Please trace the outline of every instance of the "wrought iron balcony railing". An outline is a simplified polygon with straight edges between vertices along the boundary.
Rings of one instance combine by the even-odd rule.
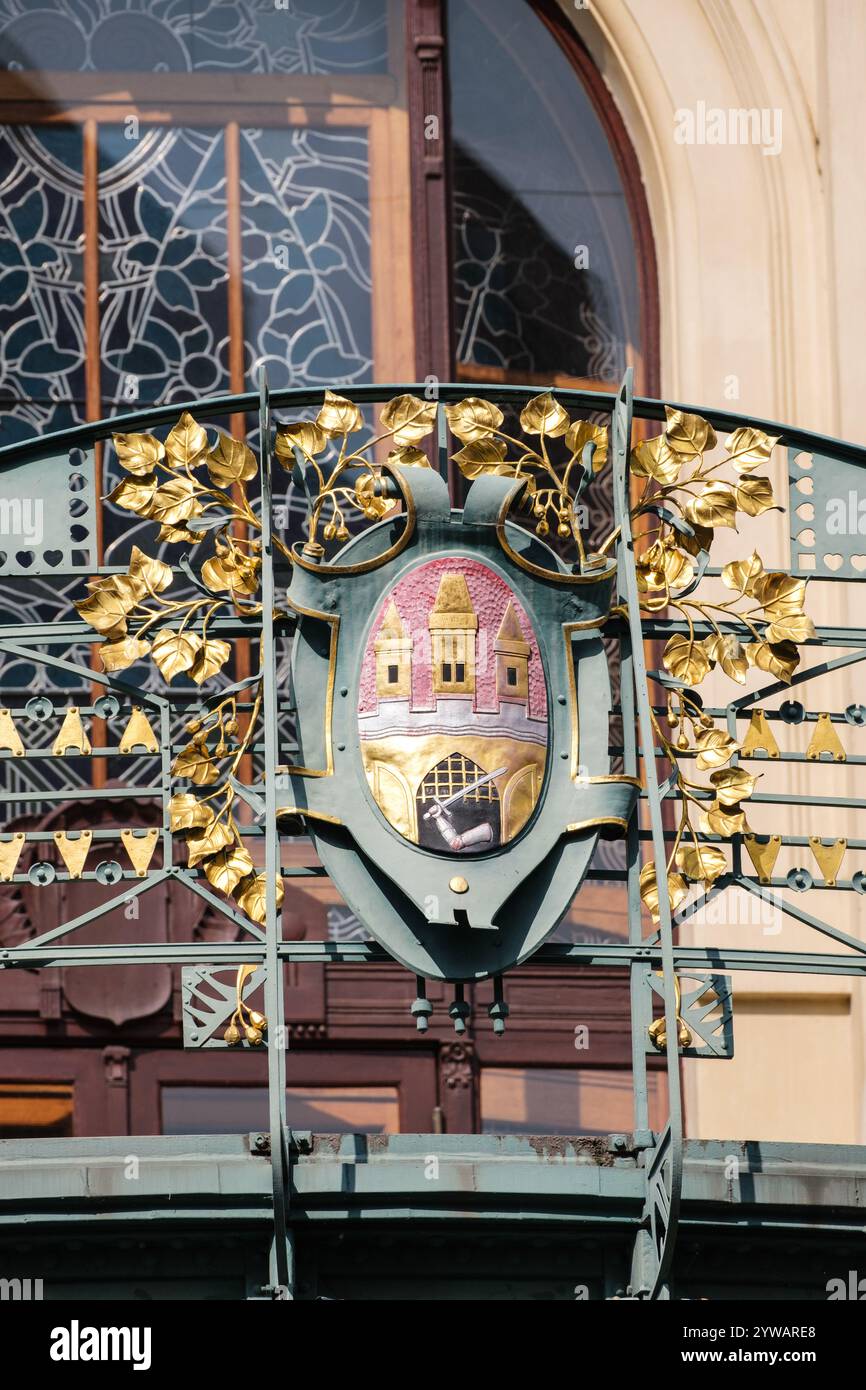
[[[629,940],[616,943],[548,943],[531,951],[532,966],[621,967],[630,974],[635,1143],[646,1150],[647,1203],[636,1239],[632,1286],[636,1296],[663,1296],[669,1279],[680,1198],[683,1136],[679,1056],[722,1059],[733,1054],[732,972],[741,970],[860,976],[866,972],[866,941],[800,906],[802,895],[866,894],[866,840],[847,833],[791,834],[785,807],[829,811],[862,813],[866,799],[832,790],[763,789],[755,775],[795,764],[845,766],[866,763],[857,743],[866,705],[852,701],[835,710],[812,684],[866,659],[866,633],[860,625],[815,625],[805,616],[802,581],[857,582],[866,575],[866,522],[860,525],[865,449],[764,420],[636,397],[627,378],[619,394],[564,390],[527,400],[526,388],[440,385],[431,401],[419,385],[357,387],[325,416],[320,390],[247,393],[142,410],[0,449],[3,705],[0,738],[6,830],[0,834],[0,875],[6,892],[91,880],[107,889],[102,902],[0,951],[0,969],[166,962],[183,966],[187,1046],[268,1045],[275,1217],[274,1281],[291,1285],[290,1148],[286,1132],[282,963],[352,962],[390,958],[376,941],[286,941],[278,919],[282,883],[326,871],[281,861],[280,836],[309,826],[302,806],[293,821],[279,802],[279,772],[297,754],[297,700],[322,700],[308,689],[290,694],[290,640],[304,629],[304,609],[283,604],[283,591],[297,568],[339,573],[341,547],[366,523],[390,525],[395,553],[414,516],[413,473],[431,462],[461,503],[462,477],[501,480],[500,541],[546,584],[610,575],[617,588],[601,629],[619,676],[608,755],[640,789],[619,860],[597,854],[588,877],[625,885]],[[76,931],[171,881],[202,899],[232,925],[234,939],[210,943],[136,941],[133,928],[112,945],[76,945]],[[778,448],[786,455],[789,561],[769,571],[757,556],[712,565],[712,532],[775,507],[771,480],[758,474]],[[732,888],[774,915],[766,947],[733,948],[719,923],[707,945],[681,945],[680,934]],[[100,806],[121,811],[132,794],[149,812],[132,825],[73,820],[16,829],[22,811]],[[662,1134],[650,1132],[646,1061],[655,1051],[666,1055],[670,1114]],[[816,931],[829,950],[782,951],[773,940],[784,918]],[[258,459],[240,441],[214,445],[202,427],[244,421]],[[740,687],[727,699],[703,700],[696,688],[714,667]],[[745,817],[749,807],[780,808],[770,834],[751,831]],[[385,442],[371,443],[370,407],[387,400]],[[463,982],[452,973],[455,1027],[467,1026]],[[507,1012],[499,973],[490,1016],[500,1032]],[[270,1030],[247,1001],[264,984]],[[218,817],[203,809],[211,784],[226,794]],[[169,453],[156,434],[188,416]],[[355,429],[370,457],[353,459],[346,441]],[[421,978],[414,1014],[424,1027],[429,1010]],[[319,463],[328,446],[339,450],[330,478]],[[306,420],[307,435],[280,424],[285,413]],[[727,435],[726,455],[716,458],[714,430]],[[433,437],[430,459],[413,458],[425,437]],[[209,482],[196,483],[194,470],[208,459]],[[800,731],[789,748],[778,745],[783,730]],[[189,552],[203,536],[207,562]]]

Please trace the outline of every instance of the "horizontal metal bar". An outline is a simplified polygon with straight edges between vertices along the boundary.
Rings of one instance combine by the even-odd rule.
[[[22,633],[21,628],[15,625],[0,626],[0,644],[14,642],[21,650],[47,645],[51,646],[78,643],[89,646],[98,645],[107,640],[83,621],[71,620],[67,622],[39,625],[28,625],[27,633]],[[208,625],[208,632],[228,636],[234,635],[257,638],[260,631],[260,622],[252,618],[233,617],[215,617]],[[201,626],[201,620],[196,620],[187,625],[193,629]],[[106,682],[106,676],[97,671],[98,678]],[[172,621],[166,620],[165,626],[172,627]],[[21,660],[21,652],[14,654]],[[89,569],[88,574],[94,573]]]
[[[0,968],[31,968],[163,963],[212,965],[262,962],[266,946],[258,941],[222,943],[162,943],[10,948],[0,951]],[[676,969],[761,971],[815,975],[856,976],[866,974],[866,956],[699,947],[673,946]],[[661,962],[661,946],[623,943],[564,943],[544,946],[518,967],[522,971],[548,967],[625,969],[635,962],[645,962],[657,969]],[[300,964],[393,964],[393,958],[375,942],[299,941],[279,944],[280,960]]]
[[[133,795],[135,799],[148,798],[162,798],[165,789],[149,787],[95,788],[87,786],[63,790],[25,790],[0,792],[0,802],[17,802],[21,801],[38,802],[58,802],[78,800],[84,797],[88,800],[127,800]]]

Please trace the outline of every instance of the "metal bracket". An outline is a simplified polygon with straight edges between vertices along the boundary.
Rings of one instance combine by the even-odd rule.
[[[719,974],[695,973],[684,974],[681,970],[677,975],[681,989],[679,1016],[692,1036],[692,1044],[678,1048],[681,1057],[730,1059],[734,1056],[732,978]],[[654,971],[648,969],[644,977],[644,986],[649,995],[649,1012],[651,1012],[653,995],[664,999],[664,984]],[[654,1056],[658,1050],[647,1037],[645,1051]],[[692,981],[691,987],[686,987],[685,981]]]
[[[238,1044],[228,1044],[222,1035],[236,1009],[238,966],[183,966],[182,973],[182,1014],[184,1047],[188,1049],[211,1048],[261,1050],[267,1047],[267,1031],[261,1041],[254,1046],[242,1036]],[[256,966],[243,982],[242,997],[245,1002],[265,984],[265,972],[263,968]]]

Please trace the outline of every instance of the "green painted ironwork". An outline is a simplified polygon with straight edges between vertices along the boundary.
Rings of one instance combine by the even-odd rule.
[[[866,973],[866,943],[779,897],[773,890],[866,893],[866,873],[818,884],[805,868],[760,880],[744,860],[742,837],[733,836],[733,867],[681,915],[683,921],[735,885],[827,938],[845,953],[680,946],[664,892],[657,931],[643,935],[638,877],[642,842],[651,842],[655,863],[663,863],[672,837],[662,811],[674,788],[658,781],[652,716],[664,711],[650,693],[660,674],[646,669],[644,642],[687,630],[684,623],[655,616],[640,620],[629,507],[629,461],[634,419],[664,420],[665,402],[633,396],[630,373],[619,392],[556,391],[565,406],[610,417],[616,523],[620,528],[616,580],[629,616],[612,618],[604,631],[620,643],[623,746],[608,751],[622,756],[626,775],[641,775],[649,828],[632,816],[627,834],[625,871],[589,869],[588,877],[626,881],[629,907],[629,942],[620,944],[541,945],[531,955],[532,968],[569,966],[629,970],[631,982],[635,1145],[646,1158],[632,1272],[633,1297],[668,1297],[681,1199],[684,1148],[678,1049],[666,1048],[670,1116],[660,1134],[651,1134],[648,1117],[646,1033],[652,990],[662,993],[667,1037],[677,1037],[677,976],[719,978],[718,972],[744,970],[858,977]],[[263,929],[214,894],[204,877],[174,861],[167,816],[172,754],[171,714],[198,699],[194,691],[160,696],[52,652],[94,640],[86,623],[70,620],[24,631],[12,624],[0,625],[0,655],[38,663],[61,676],[100,686],[123,707],[144,703],[158,725],[160,752],[153,755],[153,781],[134,793],[160,804],[163,865],[139,877],[101,862],[82,876],[119,887],[105,904],[0,954],[0,969],[166,963],[218,970],[250,962],[264,973],[267,1015],[275,1023],[284,1019],[283,963],[387,961],[389,953],[373,942],[285,942],[281,937],[275,885],[279,859],[277,779],[265,778],[262,822],[243,827],[244,836],[264,838],[268,895]],[[278,763],[278,720],[286,705],[277,687],[273,614],[276,593],[270,447],[274,411],[320,405],[321,393],[305,388],[269,393],[264,380],[259,391],[139,411],[0,449],[0,498],[13,501],[25,486],[49,493],[73,469],[82,472],[86,505],[97,505],[92,486],[95,445],[115,432],[145,431],[171,423],[187,408],[205,421],[232,414],[259,412],[260,442],[263,620],[240,616],[214,621],[211,635],[259,640],[265,655],[263,737],[255,750],[270,768]],[[791,571],[801,577],[834,580],[859,578],[859,526],[841,536],[829,524],[832,502],[841,498],[857,518],[866,449],[808,432],[736,414],[679,405],[724,431],[750,425],[782,438],[794,488],[806,473],[813,481],[812,505],[823,517],[811,545],[791,496]],[[71,944],[76,930],[118,905],[176,879],[241,928],[242,938],[232,943],[122,943],[100,946]],[[284,1047],[268,1048],[272,1226],[271,1286],[291,1294],[294,1275],[289,1200],[293,1146],[286,1120]],[[786,689],[794,696],[820,676],[866,659],[866,636],[861,628],[826,625],[803,644],[808,655],[826,648],[843,649],[843,655],[816,662],[795,675],[789,687],[773,680],[709,713],[725,720],[731,735],[760,703]],[[8,558],[5,573],[62,576],[119,573],[122,565],[95,565],[90,528],[78,546],[70,543],[68,514],[53,506],[38,553],[27,565]],[[768,719],[812,724],[825,714],[833,725],[864,726],[866,709],[855,704],[842,711],[811,710],[792,698]],[[0,803],[8,806],[64,803],[80,796],[82,788],[20,785],[0,788]],[[754,793],[755,803],[864,810],[866,798]],[[525,401],[527,388],[450,384],[437,387],[442,406],[476,391],[505,405]],[[378,384],[350,390],[360,406],[424,386]],[[440,408],[437,446],[440,473],[447,474],[448,430]],[[94,788],[86,797],[111,802],[129,794],[125,788]],[[723,1042],[699,1055],[731,1055],[729,1013]],[[305,879],[325,870],[294,867],[279,870],[285,878]],[[779,844],[807,848],[807,836],[782,835]],[[501,1029],[506,1009],[500,989],[493,1025]],[[19,760],[22,773],[33,758],[51,756],[39,748]],[[415,1016],[425,1023],[429,1007],[420,993]],[[59,691],[48,712],[61,713],[65,696]],[[866,840],[849,840],[848,851],[866,849]],[[696,637],[710,634],[710,625],[695,623]],[[807,761],[807,755],[786,753],[782,761]],[[724,619],[721,631],[738,632],[738,624]],[[866,756],[849,756],[851,765],[866,763]],[[99,715],[95,702],[81,709]],[[13,755],[0,753],[8,770]],[[115,748],[94,750],[109,757]]]

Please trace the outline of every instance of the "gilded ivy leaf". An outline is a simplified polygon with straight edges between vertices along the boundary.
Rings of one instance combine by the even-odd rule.
[[[137,476],[149,476],[153,471],[157,463],[165,457],[165,449],[162,443],[151,434],[144,433],[114,434],[113,439],[119,462],[126,471]]]
[[[706,484],[698,496],[690,498],[683,508],[684,515],[689,522],[714,529],[720,527],[730,527],[736,530],[736,497],[731,487],[727,484],[717,481]]]
[[[568,413],[554,397],[550,391],[534,396],[525,406],[520,415],[520,424],[524,432],[530,434],[543,434],[548,437],[556,437],[566,434],[570,427],[571,422]]]
[[[244,443],[223,432],[219,432],[215,446],[207,455],[207,467],[210,477],[218,487],[223,488],[253,479],[258,473],[258,465],[252,450]]]
[[[815,626],[811,618],[802,613],[781,616],[774,619],[764,632],[764,640],[772,645],[784,642],[799,643],[816,636]]]
[[[99,650],[103,669],[108,672],[122,671],[129,668],[139,660],[143,659],[150,651],[150,644],[146,641],[130,636],[126,636],[117,641],[103,643]]]
[[[733,768],[729,767],[712,772],[709,779],[715,789],[717,801],[723,806],[730,807],[750,798],[754,791],[757,779],[744,768],[740,767]]]
[[[209,751],[205,739],[195,737],[192,742],[180,751],[174,761],[171,771],[174,777],[187,779],[198,785],[207,785],[217,780],[219,773]]]
[[[324,403],[316,418],[316,423],[327,436],[333,438],[360,430],[363,426],[363,417],[359,408],[349,400],[327,389],[324,394]]]
[[[636,560],[636,572],[638,591],[649,596],[641,600],[641,606],[649,611],[659,611],[668,605],[672,589],[684,588],[693,578],[693,568],[690,560],[675,548],[674,544],[666,540],[657,540]]]
[[[201,648],[201,639],[197,634],[189,632],[178,632],[168,628],[162,628],[156,633],[152,641],[152,656],[164,679],[169,682],[177,675],[190,670]]]
[[[165,441],[165,451],[175,466],[193,467],[201,463],[208,447],[207,435],[205,429],[195,421],[189,412],[183,412],[178,422],[171,431]]]
[[[234,832],[222,821],[215,819],[196,833],[187,838],[188,856],[188,866],[193,867],[203,859],[216,854],[235,842]]]
[[[750,516],[757,516],[768,510],[780,508],[773,495],[771,482],[767,477],[744,477],[734,488],[738,510]]]
[[[773,620],[783,617],[802,613],[805,601],[806,581],[782,572],[767,572],[753,585],[753,593],[758,603],[764,607],[765,611]]]
[[[691,582],[694,573],[691,561],[671,544],[657,540],[637,560],[638,575],[638,587],[641,588],[641,573],[648,590],[670,588],[683,588]]]
[[[635,476],[651,477],[664,486],[671,486],[677,481],[683,461],[671,448],[663,434],[642,442],[631,453],[631,471]]]
[[[401,445],[389,453],[387,461],[392,465],[430,468],[430,462],[425,452],[411,445]]]
[[[659,888],[657,880],[655,862],[649,861],[642,866],[639,878],[641,898],[656,923],[660,920],[659,907]],[[687,895],[688,889],[685,881],[678,873],[668,873],[667,879],[668,898],[672,914]]]
[[[113,575],[93,582],[88,595],[84,600],[76,601],[74,605],[80,616],[98,632],[120,636],[125,635],[127,616],[135,607],[143,595],[143,586],[141,581],[126,575]]]
[[[737,472],[743,473],[768,463],[773,449],[780,437],[773,437],[758,429],[750,427],[740,427],[725,439],[725,448]]]
[[[724,673],[739,683],[745,683],[748,666],[748,661],[742,645],[738,639],[731,635],[721,635],[714,633],[703,640],[702,644],[711,662],[720,665]]]
[[[689,554],[697,557],[702,551],[709,553],[714,536],[712,528],[693,523],[694,536],[677,533],[677,544]]]
[[[721,767],[736,753],[740,751],[739,744],[723,730],[712,728],[702,730],[697,737],[695,745],[697,751],[696,766],[701,772]]]
[[[692,640],[687,635],[675,635],[669,639],[664,649],[662,658],[664,666],[672,676],[693,686],[699,684],[707,674],[710,668],[707,654],[700,642]]]
[[[109,494],[107,499],[123,509],[129,510],[142,517],[148,517],[157,487],[157,479],[155,475],[145,475],[140,477],[124,478]]]
[[[717,442],[715,433],[707,421],[698,415],[680,411],[665,406],[666,420],[665,435],[672,450],[681,458],[687,460],[698,460],[706,450],[714,449]]]
[[[445,413],[452,432],[456,437],[467,443],[485,439],[491,431],[500,428],[504,418],[502,411],[494,404],[478,397],[467,397],[461,402],[445,407]]]
[[[171,567],[159,559],[149,557],[136,546],[132,547],[129,568],[129,574],[130,578],[141,581],[143,590],[152,593],[162,592],[171,585],[173,578]]]
[[[373,474],[367,473],[362,476],[355,485],[354,494],[356,503],[360,509],[369,520],[379,520],[393,505],[390,500],[382,496],[378,491],[379,481]],[[427,463],[426,456],[421,455]]]
[[[206,827],[215,819],[210,803],[200,802],[192,793],[178,793],[170,799],[168,809],[170,830],[174,833],[190,830],[198,830]]]
[[[202,645],[189,669],[189,675],[194,682],[199,685],[220,671],[231,655],[231,645],[225,640],[208,638]]]
[[[205,863],[204,869],[206,877],[213,887],[227,895],[232,894],[237,885],[254,871],[254,864],[247,850],[238,844],[219,852]]]
[[[592,460],[592,468],[593,474],[600,472],[605,465],[608,455],[608,434],[607,429],[584,420],[577,420],[570,425],[565,437],[566,445],[573,455],[580,457],[585,444],[590,442],[596,445]]]
[[[692,844],[681,844],[676,853],[677,867],[690,879],[710,885],[727,870],[727,857],[719,846],[700,843],[697,847]]]
[[[504,463],[507,450],[506,442],[495,438],[485,438],[468,441],[452,458],[466,478],[473,479],[486,474],[507,474],[513,472],[513,466]]]
[[[699,818],[699,828],[705,834],[713,834],[728,838],[735,834],[744,834],[748,828],[746,822],[745,813],[738,809],[730,809],[723,805],[717,799],[705,811],[701,811]]]
[[[739,594],[754,593],[755,582],[764,574],[763,563],[757,552],[753,551],[752,555],[747,559],[729,562],[723,568],[721,574],[722,581],[726,586]]]
[[[162,525],[175,525],[202,513],[203,507],[196,495],[194,482],[187,478],[172,478],[162,484],[153,494],[147,515]]]
[[[320,425],[314,421],[300,421],[278,426],[275,444],[275,455],[287,470],[291,471],[295,464],[294,448],[297,448],[309,458],[315,457],[327,447],[328,437]]]
[[[404,394],[394,398],[387,403],[380,414],[381,423],[387,431],[393,431],[393,441],[396,446],[414,445],[431,433],[436,422],[437,408],[437,401],[424,401],[410,394]]]
[[[795,644],[790,641],[783,641],[772,645],[765,641],[750,644],[744,649],[749,663],[773,675],[789,684],[800,661],[800,654]]]
[[[266,919],[266,877],[265,873],[259,873],[241,885],[235,895],[240,908],[250,919],[260,924],[264,923]],[[284,893],[282,877],[278,877],[276,881],[276,903],[278,910],[283,901]]]
[[[215,593],[226,592],[233,594],[252,595],[258,591],[260,562],[234,549],[227,549],[206,561],[202,567],[201,576],[202,581],[208,589]]]
[[[160,541],[171,543],[183,543],[193,545],[203,540],[206,533],[193,531],[183,524],[176,526],[168,524],[163,524],[157,536]]]

